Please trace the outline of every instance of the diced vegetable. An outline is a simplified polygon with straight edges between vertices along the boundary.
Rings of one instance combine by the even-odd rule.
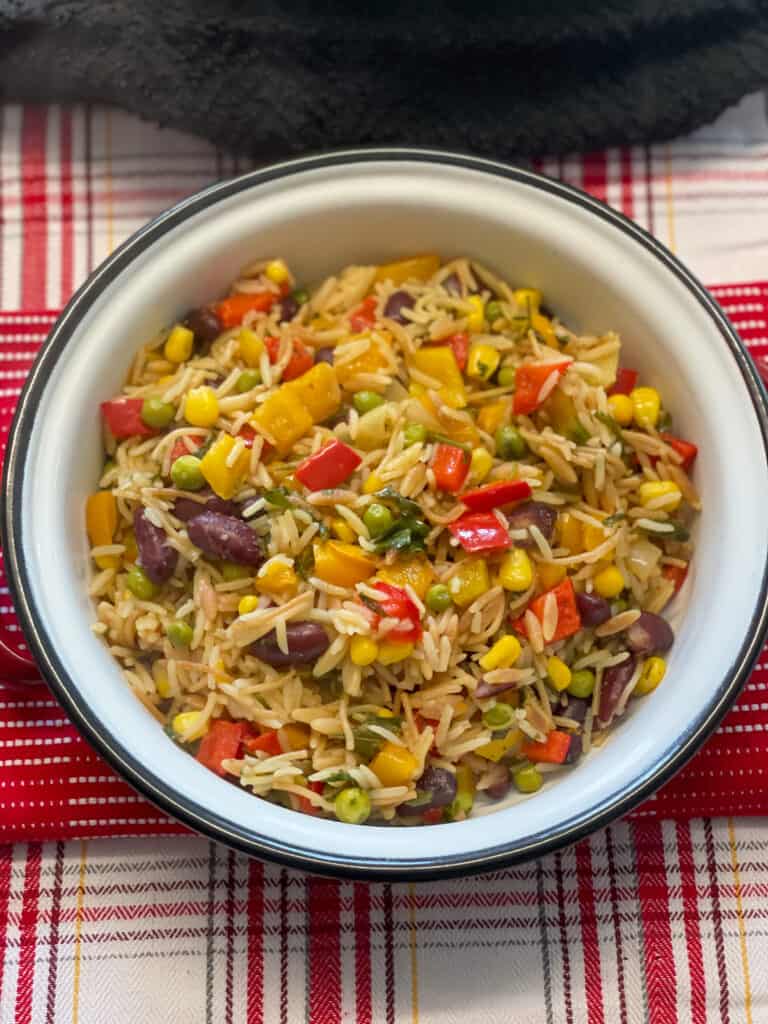
[[[452,408],[460,409],[466,405],[466,397],[463,379],[452,348],[446,345],[425,346],[414,352],[409,361],[409,365],[439,383],[438,393],[443,401]]]
[[[281,373],[283,382],[289,382],[307,373],[312,367],[314,363],[313,351],[298,340],[294,340],[292,344],[292,352],[288,362]],[[279,339],[272,337],[266,337],[265,342],[270,362],[275,363],[278,357]]]
[[[244,449],[230,467],[227,462],[238,441],[230,435],[225,433],[212,445],[200,461],[199,470],[212,489],[220,498],[228,500],[240,489],[247,474],[250,460],[249,452]]]
[[[625,588],[626,583],[620,570],[614,565],[609,565],[596,574],[593,580],[594,587],[599,596],[608,599],[618,597]]]
[[[196,758],[203,765],[222,777],[226,774],[223,764],[224,760],[237,758],[246,728],[245,722],[232,722],[221,719],[213,719],[208,731],[201,741]]]
[[[201,427],[210,427],[214,425],[219,415],[218,399],[213,389],[208,386],[201,386],[190,390],[187,394],[184,406],[184,417],[191,425]]]
[[[373,575],[376,569],[376,561],[374,557],[364,552],[358,545],[330,540],[314,545],[314,575],[325,582],[342,587],[351,587]]]
[[[557,691],[561,691],[565,689],[570,685],[572,678],[572,674],[568,665],[560,658],[556,656],[550,656],[547,660],[547,675],[552,685]]]
[[[466,551],[471,552],[506,549],[510,547],[512,543],[508,532],[492,512],[468,513],[448,524],[448,529]]]
[[[316,424],[320,423],[338,411],[341,401],[341,394],[336,374],[331,365],[319,361],[305,373],[288,384],[283,384],[279,390],[298,397]]]
[[[499,582],[504,589],[514,592],[522,592],[528,589],[533,581],[533,568],[530,559],[525,550],[516,547],[509,551],[499,567]]]
[[[376,660],[379,651],[377,643],[371,637],[360,635],[355,635],[350,642],[350,657],[353,663],[358,666],[366,666],[371,664]]]
[[[630,425],[634,415],[634,405],[630,397],[623,393],[617,393],[611,395],[608,399],[608,404],[609,410],[614,420],[622,427],[626,427]]]
[[[246,314],[250,312],[268,312],[277,300],[278,296],[270,291],[253,293],[240,293],[234,294],[213,305],[214,312],[218,319],[222,329],[227,329],[240,325]]]
[[[376,320],[376,308],[378,300],[373,294],[364,299],[361,305],[350,314],[349,320],[352,331],[359,333],[372,328]]]
[[[373,629],[377,628],[379,617],[386,618],[394,618],[400,620],[402,625],[388,632],[385,639],[397,643],[405,643],[418,641],[422,634],[419,609],[403,588],[384,582],[378,581],[372,584],[381,596],[375,600],[376,607],[374,619],[375,623]]]
[[[372,338],[368,349],[349,361],[339,363],[338,349],[334,350],[334,364],[338,382],[345,390],[357,391],[358,386],[354,380],[361,374],[373,374],[379,372],[387,366],[387,359],[378,342]],[[352,335],[349,340],[360,340],[367,336],[363,334],[358,336]],[[369,389],[376,390],[369,385]]]
[[[107,426],[115,439],[120,440],[134,436],[152,436],[157,432],[145,423],[141,415],[144,402],[143,398],[135,398],[121,397],[101,403],[100,409]]]
[[[252,329],[243,327],[238,334],[239,351],[242,358],[247,365],[252,368],[258,368],[265,349],[263,340]]]
[[[646,481],[639,486],[638,491],[641,505],[646,506],[652,505],[660,498],[666,499],[663,508],[667,511],[675,511],[679,506],[682,500],[682,493],[676,482],[668,480]]]
[[[423,557],[415,556],[401,559],[380,569],[378,575],[381,579],[390,584],[401,588],[410,585],[419,598],[424,599],[430,589],[430,584],[433,578],[433,570],[430,561]]]
[[[539,596],[528,607],[539,620],[543,622],[545,602],[549,594],[554,595],[557,603],[558,615],[557,627],[550,641],[553,643],[572,635],[581,628],[581,620],[572,581],[567,577],[561,584]]]
[[[467,322],[468,330],[472,333],[477,333],[483,330],[485,321],[484,312],[484,304],[482,298],[478,295],[469,295],[466,300],[469,307],[469,311],[467,315]]]
[[[464,493],[459,496],[461,501],[471,512],[487,512],[527,498],[531,496],[531,488],[528,482],[523,480],[506,480],[487,485]]]
[[[385,666],[402,661],[410,657],[414,649],[414,644],[411,642],[391,642],[384,640],[378,646],[378,651],[377,660],[380,664]]]
[[[257,574],[254,584],[258,592],[281,597],[292,596],[296,592],[298,585],[298,580],[295,572],[292,567],[283,563],[273,561],[265,567],[267,571],[263,574]]]
[[[479,665],[485,671],[508,668],[514,665],[521,653],[521,645],[515,636],[507,634],[497,640],[485,655],[479,659]]]
[[[662,657],[655,656],[647,659],[641,670],[640,677],[633,691],[634,696],[644,696],[654,691],[662,681],[666,673],[666,662]]]
[[[418,765],[416,758],[405,748],[388,741],[382,747],[370,763],[369,767],[379,779],[384,787],[390,787],[408,785],[412,779]]]
[[[487,477],[493,466],[493,458],[486,448],[480,447],[473,449],[471,456],[469,478],[473,483],[479,483]]]
[[[692,443],[676,437],[666,432],[660,432],[661,439],[680,455],[682,459],[681,468],[687,472],[691,467],[698,453],[698,447]]]
[[[467,333],[463,332],[458,332],[444,339],[452,350],[458,367],[461,372],[465,371],[467,364],[469,348],[469,338]]]
[[[361,458],[353,449],[339,440],[334,439],[314,454],[300,462],[294,473],[297,480],[312,491],[334,488],[349,478],[361,463]]]
[[[481,408],[478,413],[477,420],[477,424],[480,429],[489,434],[493,435],[499,427],[503,426],[510,416],[511,410],[511,403],[508,398],[504,398],[486,403]]]
[[[436,447],[432,463],[437,488],[448,493],[457,494],[463,485],[469,471],[470,460],[464,450],[451,444],[440,443]]]
[[[516,385],[513,401],[513,410],[516,415],[528,414],[534,411],[548,395],[542,395],[542,389],[553,373],[561,377],[573,361],[568,359],[563,361],[534,364],[523,364],[517,368]]]
[[[683,584],[687,576],[688,570],[688,566],[684,567],[669,565],[664,565],[662,569],[662,576],[674,582],[675,592],[679,591]]]
[[[242,743],[247,753],[252,754],[259,752],[264,752],[271,756],[275,756],[283,753],[282,748],[277,730],[270,730],[258,736],[247,736],[243,738]]]
[[[291,385],[284,385],[279,388],[262,404],[257,409],[252,418],[252,422],[256,428],[260,428],[267,432],[274,441],[277,452],[282,456],[287,455],[292,449],[295,442],[310,430],[313,425],[313,418],[304,400],[299,393],[293,390]]]
[[[661,401],[657,390],[650,387],[640,387],[633,389],[630,396],[633,403],[635,421],[638,426],[645,429],[656,426],[659,420]]]
[[[490,581],[486,562],[482,559],[471,559],[461,562],[458,569],[447,584],[452,598],[455,604],[462,608],[469,605],[490,588]]]
[[[543,743],[529,740],[523,742],[520,753],[534,763],[542,763],[561,764],[565,761],[571,741],[571,735],[554,729]]]
[[[437,272],[440,266],[440,257],[435,254],[424,254],[378,266],[374,279],[375,282],[384,281],[390,281],[397,286],[411,279],[425,281]]]
[[[112,544],[117,527],[117,506],[115,497],[111,491],[99,491],[89,496],[86,503],[86,528],[92,548]],[[112,555],[101,555],[94,559],[99,569],[116,568],[120,561],[118,556]]]
[[[519,728],[515,727],[510,729],[505,736],[491,741],[475,749],[474,754],[494,762],[499,762],[504,755],[517,753],[525,737],[523,732]]]
[[[500,352],[495,348],[488,344],[478,342],[473,344],[470,348],[465,372],[469,377],[484,381],[488,381],[493,375],[500,361]]]
[[[615,382],[608,391],[608,396],[617,395],[625,395],[629,396],[636,386],[638,377],[638,371],[631,369],[620,368],[617,373]]]

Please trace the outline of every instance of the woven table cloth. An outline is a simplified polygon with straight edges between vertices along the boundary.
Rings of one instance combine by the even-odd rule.
[[[78,1021],[247,1022],[537,1022],[541,1023],[768,1021],[768,790],[768,654],[763,654],[735,709],[688,767],[628,820],[543,861],[473,879],[399,886],[323,880],[252,861],[185,833],[119,780],[76,734],[44,687],[26,692],[0,682],[0,1023]],[[127,235],[175,201],[209,183],[248,169],[195,138],[160,130],[112,109],[0,106],[0,453],[4,447],[13,407],[36,350],[71,292]],[[537,168],[589,191],[625,212],[671,247],[714,292],[760,365],[768,353],[768,127],[763,96],[750,96],[706,129],[678,142],[540,162]],[[0,578],[0,623],[17,632],[5,581]]]

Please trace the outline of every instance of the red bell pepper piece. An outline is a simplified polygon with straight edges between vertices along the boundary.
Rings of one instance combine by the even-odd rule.
[[[246,751],[251,754],[260,751],[267,752],[271,757],[283,753],[277,730],[270,730],[258,736],[246,736],[242,742]]]
[[[536,598],[528,607],[541,622],[543,620],[544,606],[548,594],[554,594],[557,603],[558,613],[558,622],[554,635],[549,642],[552,643],[576,633],[581,627],[581,620],[571,579],[567,577],[560,584]],[[518,632],[526,634],[524,616],[513,621],[513,628]]]
[[[314,352],[298,340],[294,340],[292,354],[282,373],[282,381],[289,381],[303,375],[314,365]],[[277,360],[280,343],[280,339],[273,337],[265,337],[265,345],[270,362],[274,364]]]
[[[425,825],[439,824],[443,818],[443,807],[437,807],[424,811],[422,814],[422,819]]]
[[[295,471],[295,478],[311,491],[316,491],[336,487],[350,477],[355,470],[361,463],[361,458],[353,449],[339,440],[334,439],[314,454],[301,461]]]
[[[513,410],[516,415],[527,414],[535,410],[543,399],[539,398],[543,386],[552,373],[556,371],[559,379],[571,363],[571,359],[561,361],[538,364],[523,364],[517,368],[513,401]]]
[[[487,550],[500,550],[509,548],[512,542],[507,529],[503,526],[492,512],[478,512],[464,515],[448,524],[448,528],[454,538],[458,539],[464,550],[472,553]]]
[[[698,454],[698,447],[692,443],[678,438],[666,432],[661,432],[659,437],[667,444],[682,458],[681,468],[686,471],[691,467]]]
[[[223,760],[237,757],[247,728],[246,722],[233,722],[222,719],[212,720],[209,730],[202,740],[197,753],[197,760],[215,773],[222,776],[226,774],[222,764]]]
[[[381,610],[381,614],[373,613],[372,629],[375,631],[381,618],[396,618],[405,623],[386,634],[387,641],[398,643],[416,642],[422,637],[422,631],[419,609],[404,589],[384,582],[377,582],[374,586],[381,596],[377,599],[376,603]]]
[[[172,465],[179,457],[195,453],[194,449],[200,447],[201,443],[201,438],[195,435],[187,435],[176,440],[171,451],[171,456],[170,460]],[[186,442],[187,439],[193,443],[193,449],[192,453],[188,448]]]
[[[140,416],[144,400],[140,398],[121,397],[100,403],[100,407],[102,415],[112,435],[118,440],[134,436],[153,436],[158,432],[146,425]]]
[[[312,815],[316,815],[320,813],[320,808],[314,805],[310,800],[305,797],[298,797],[299,809],[304,813]],[[308,782],[308,788],[313,792],[317,794],[323,794],[324,783],[320,781]]]
[[[609,388],[607,393],[609,396],[618,394],[629,395],[636,386],[638,378],[638,371],[631,369],[625,369],[623,368],[618,370],[615,383]]]
[[[374,324],[376,319],[375,312],[378,299],[372,295],[364,299],[360,306],[351,313],[349,320],[351,330],[356,333],[360,333],[370,329]]]
[[[561,764],[565,762],[572,739],[571,734],[556,730],[549,733],[545,742],[539,742],[528,740],[522,744],[520,751],[523,756],[535,763],[542,763]]]
[[[438,489],[448,493],[457,494],[463,485],[469,471],[470,463],[469,457],[464,450],[454,445],[439,442],[436,447],[432,462],[432,467]]]
[[[508,480],[486,485],[464,493],[459,497],[464,505],[473,512],[488,512],[531,496],[531,488],[527,481],[519,480]]]
[[[253,311],[258,312],[268,312],[280,296],[270,291],[253,293],[238,293],[231,295],[215,304],[213,308],[220,322],[222,329],[228,329],[240,325],[246,314]]]
[[[467,364],[469,347],[469,335],[465,332],[459,332],[450,336],[446,339],[441,339],[440,344],[447,344],[451,347],[458,366],[462,373],[465,369]]]
[[[667,579],[672,580],[674,584],[675,594],[679,591],[683,584],[687,576],[688,571],[688,567],[682,567],[671,565],[665,565],[662,569],[662,576]]]

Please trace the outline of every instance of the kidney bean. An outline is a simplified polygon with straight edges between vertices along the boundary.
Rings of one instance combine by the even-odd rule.
[[[636,660],[632,654],[621,664],[606,669],[603,675],[597,716],[600,727],[605,727],[612,721],[619,701],[635,670]]]
[[[451,273],[442,281],[442,285],[445,290],[451,294],[456,296],[460,296],[462,292],[462,289],[459,277],[456,273]]]
[[[293,296],[289,295],[283,299],[279,307],[279,321],[284,322],[291,321],[296,315],[299,309],[299,304]]]
[[[399,807],[397,812],[407,815],[417,815],[429,810],[446,806],[452,802],[456,796],[457,786],[455,775],[443,768],[428,766],[417,783],[417,795],[416,799]]]
[[[178,552],[169,544],[165,531],[146,518],[143,508],[136,508],[133,519],[134,531],[138,552],[138,562],[152,582],[159,584],[165,582],[173,573],[178,560]]]
[[[259,539],[246,523],[235,517],[207,509],[189,520],[187,528],[190,540],[207,555],[216,559],[223,559],[246,565],[257,566],[263,562],[264,558],[262,547]]]
[[[588,710],[591,705],[591,700],[573,697],[569,697],[567,704],[563,710],[556,712],[581,724],[585,721],[586,715]]]
[[[204,345],[208,345],[215,340],[222,331],[222,327],[216,313],[208,307],[199,307],[188,312],[183,322],[194,333],[196,340]]]
[[[554,529],[557,513],[556,509],[546,504],[528,500],[505,513],[510,530],[519,530],[526,529],[532,525],[537,526],[547,541],[551,539]],[[537,546],[532,538],[528,537],[522,540],[514,540],[515,547],[530,548]]]
[[[332,366],[334,363],[334,349],[331,347],[323,347],[315,351],[315,363],[324,362]]]
[[[577,593],[576,600],[583,626],[592,627],[597,626],[611,618],[611,609],[608,601],[597,594]]]
[[[510,683],[488,683],[482,678],[475,691],[474,696],[481,699],[493,696],[506,689],[510,689]]]
[[[278,645],[275,631],[273,630],[252,644],[249,649],[254,656],[272,667],[281,668],[312,663],[318,659],[329,647],[330,642],[326,633],[321,625],[305,621],[286,623],[288,653],[283,652]]]
[[[583,750],[583,740],[581,735],[577,734],[573,734],[571,740],[565,759],[564,764],[570,764],[575,763],[582,756]]]
[[[485,789],[485,793],[491,798],[496,800],[503,799],[509,791],[511,783],[509,769],[507,765],[501,764],[496,764],[493,769],[494,775],[493,779],[490,785]]]
[[[185,523],[206,511],[218,512],[223,515],[240,517],[242,509],[238,503],[230,501],[211,495],[204,504],[188,498],[180,498],[175,501],[172,514]]]
[[[413,306],[413,298],[409,293],[403,290],[399,290],[392,293],[385,304],[384,311],[384,316],[388,318],[392,319],[401,324],[405,324],[409,322],[407,318],[402,315],[402,309],[411,309]]]
[[[637,653],[648,654],[667,651],[672,645],[674,641],[674,633],[668,622],[662,617],[656,614],[648,612],[642,612],[639,618],[626,630],[626,642],[631,651]]]

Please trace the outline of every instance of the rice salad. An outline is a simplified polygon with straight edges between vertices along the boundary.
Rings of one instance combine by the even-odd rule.
[[[244,269],[225,297],[192,311],[138,351],[121,394],[101,404],[106,463],[86,507],[96,631],[120,665],[130,688],[171,737],[210,770],[274,803],[351,823],[431,824],[463,819],[476,804],[539,790],[548,772],[561,771],[601,744],[629,703],[652,692],[663,681],[674,632],[662,614],[685,579],[692,553],[688,530],[701,505],[689,476],[698,449],[675,434],[661,394],[620,363],[621,343],[617,334],[577,335],[547,309],[539,290],[512,286],[475,261],[425,254],[378,266],[348,266],[311,289],[296,281],[284,259],[263,260]]]

